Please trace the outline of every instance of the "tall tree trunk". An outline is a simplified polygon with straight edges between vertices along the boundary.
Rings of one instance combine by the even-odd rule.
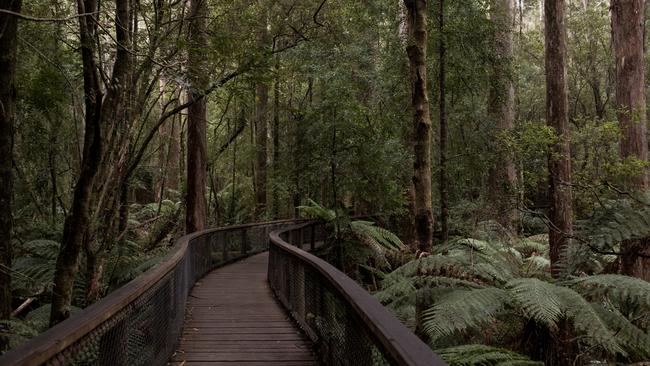
[[[205,58],[203,47],[207,46],[207,0],[190,0],[190,28],[189,32],[190,44],[188,55],[188,72],[191,83],[191,89],[189,95],[190,100],[197,100],[188,108],[187,145],[187,187],[186,210],[186,232],[190,233],[204,229],[207,223],[206,181],[207,167],[206,151],[207,139],[207,109],[206,100],[201,96],[207,85],[205,75],[209,74],[206,68]]]
[[[636,159],[646,163],[648,159],[648,150],[646,118],[645,78],[644,63],[644,32],[645,4],[643,0],[612,0],[611,5],[613,46],[616,59],[616,91],[617,113],[620,128],[622,132],[619,146],[621,159]],[[621,262],[621,269],[624,274],[641,278],[650,281],[650,259],[639,257],[638,254],[650,255],[650,248],[647,240],[627,241],[623,244]],[[640,174],[630,179],[629,185],[632,190],[648,190],[648,175],[646,169]]]
[[[447,241],[449,236],[448,223],[448,179],[447,156],[447,128],[446,105],[446,92],[445,57],[446,51],[444,27],[444,0],[439,0],[438,16],[439,46],[438,54],[439,58],[439,73],[438,77],[439,87],[439,132],[440,166],[440,178],[439,182],[440,186],[441,232],[441,238],[443,242]]]
[[[12,171],[13,167],[13,137],[16,93],[15,80],[17,37],[17,17],[0,12],[0,160],[0,260],[5,269],[11,268],[12,260],[12,245],[13,223],[12,217],[13,179]],[[0,273],[0,320],[9,319],[12,309],[12,300],[10,283],[11,279],[10,273],[3,269]],[[0,9],[8,10],[19,13],[21,9],[21,0],[0,0]],[[6,348],[6,342],[0,339],[0,351]]]
[[[427,30],[427,0],[403,0],[407,11],[409,38],[407,50],[410,65],[412,96],[414,161],[413,166],[413,180],[415,196],[415,219],[418,245],[420,250],[427,251],[431,249],[433,229],[433,220],[431,190],[431,153],[432,143],[431,139],[432,129],[428,96],[426,68]]]
[[[417,231],[415,224],[416,207],[415,204],[415,190],[411,174],[408,178],[406,194],[406,199],[407,209],[405,214],[399,219],[400,235],[401,239],[414,251],[418,250]],[[398,26],[397,33],[403,47],[407,48],[409,39],[409,25],[406,7],[403,0],[398,0],[399,13],[398,14]],[[412,127],[410,124],[407,130],[411,132],[404,135],[404,140],[405,146],[412,149]]]
[[[497,133],[509,132],[514,128],[515,108],[515,94],[512,79],[513,37],[513,25],[514,7],[513,0],[491,0],[490,17],[496,27],[495,44],[496,58],[491,70],[488,103],[488,114],[495,124]],[[493,205],[497,210],[497,215],[499,222],[512,232],[516,231],[518,216],[516,205],[516,197],[517,174],[512,154],[506,151],[501,151],[499,158],[491,173],[491,188],[490,197]]]
[[[94,46],[96,39],[96,22],[93,15],[79,16],[82,63],[85,101],[85,125],[84,142],[80,174],[75,186],[72,206],[69,214],[65,220],[61,247],[56,262],[50,319],[50,326],[69,318],[74,278],[77,271],[77,261],[89,223],[89,208],[92,192],[94,179],[98,171],[101,158],[102,144],[100,128],[101,124],[102,96],[94,51]],[[98,10],[98,4],[96,0],[77,0],[77,8],[78,14],[95,14]]]
[[[259,218],[264,214],[267,203],[267,149],[268,131],[267,126],[268,96],[269,92],[267,83],[261,82],[257,82],[255,89],[255,148],[256,153],[254,174],[255,178],[256,196],[255,217]]]
[[[280,114],[280,77],[279,58],[276,62],[276,73],[274,85],[274,97],[273,120],[272,137],[273,135],[273,156],[272,160],[273,164],[273,176],[274,182],[279,177],[279,152],[280,130],[279,126]],[[273,184],[272,189],[273,219],[279,219],[279,198],[277,184]]]
[[[268,83],[262,80],[258,80],[255,85],[255,110],[254,114],[255,136],[255,153],[256,153],[254,170],[255,188],[255,210],[254,214],[255,218],[259,218],[264,215],[267,207],[267,192],[268,126],[268,112],[269,88]],[[265,49],[269,43],[268,22],[268,10],[260,9],[264,13],[261,25],[258,31],[258,45],[261,49]],[[258,1],[260,7],[266,6],[263,1]]]
[[[556,277],[560,275],[558,263],[568,244],[569,239],[573,232],[572,219],[572,201],[571,170],[568,117],[568,95],[566,57],[565,0],[545,0],[545,47],[546,83],[546,116],[548,126],[552,128],[557,136],[557,142],[550,146],[548,159],[549,165],[549,182],[550,216],[551,226],[549,234],[549,238],[552,275]]]

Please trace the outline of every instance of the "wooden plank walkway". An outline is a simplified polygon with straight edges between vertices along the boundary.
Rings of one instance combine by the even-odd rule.
[[[267,283],[268,253],[262,253],[216,270],[212,272],[196,283],[188,299],[184,328],[178,349],[172,357],[170,365],[179,366],[236,366],[318,366],[317,357],[313,352],[311,342],[296,326],[282,307],[274,297]]]

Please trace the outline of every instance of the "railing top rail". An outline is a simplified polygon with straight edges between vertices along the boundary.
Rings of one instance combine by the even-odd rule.
[[[118,289],[112,292],[104,298],[73,315],[69,318],[10,351],[0,357],[0,363],[10,365],[19,365],[23,366],[41,365],[79,340],[133,302],[141,295],[154,286],[176,267],[186,253],[189,243],[196,238],[219,231],[232,231],[261,226],[304,221],[300,220],[288,219],[282,220],[236,225],[208,229],[183,236],[176,241],[170,252],[163,258],[161,262]]]
[[[302,261],[323,275],[340,294],[391,356],[396,360],[399,365],[410,366],[448,366],[445,362],[438,356],[421,340],[403,324],[386,308],[375,298],[348,276],[327,262],[309,253],[290,244],[282,239],[280,234],[312,224],[304,223],[292,227],[274,231],[270,235],[270,243]]]

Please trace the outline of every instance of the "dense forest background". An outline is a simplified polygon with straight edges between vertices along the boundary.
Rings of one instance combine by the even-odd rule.
[[[0,311],[4,349],[21,342],[59,322],[155,265],[180,235],[214,226],[297,217],[303,214],[332,222],[338,241],[336,264],[369,289],[451,364],[534,364],[561,365],[615,362],[625,364],[650,360],[650,202],[648,174],[645,26],[647,17],[644,0],[300,0],[26,0],[0,0],[0,277]],[[370,216],[399,237],[353,217]]]

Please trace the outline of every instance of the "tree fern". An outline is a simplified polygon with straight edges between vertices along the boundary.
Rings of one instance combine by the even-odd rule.
[[[445,345],[472,342],[480,343],[492,340],[495,335],[510,334],[512,345],[518,347],[517,334],[548,334],[541,338],[556,337],[560,322],[569,325],[580,358],[584,360],[613,360],[640,361],[648,359],[650,350],[650,283],[634,278],[618,275],[592,275],[570,276],[571,272],[567,272],[568,279],[558,281],[551,278],[548,271],[548,259],[540,255],[540,251],[528,251],[536,255],[526,257],[518,250],[503,244],[472,240],[458,240],[436,248],[431,256],[412,260],[386,275],[378,295],[382,302],[390,304],[394,309],[401,310],[414,303],[416,297],[428,291],[432,294],[430,305],[423,313],[423,329],[434,344]]]
[[[555,292],[561,301],[568,318],[571,319],[574,328],[578,334],[582,336],[582,341],[593,347],[595,346],[599,347],[608,354],[613,355],[619,354],[624,356],[627,354],[616,339],[614,331],[609,328],[604,320],[598,316],[598,314],[587,300],[578,293],[569,288],[561,286],[557,286]]]
[[[498,288],[491,287],[471,290],[455,290],[439,300],[431,307],[424,312],[423,317],[423,329],[432,340],[435,340],[452,334],[456,332],[487,325],[495,320],[495,316],[505,309],[508,304],[509,299],[506,291]]]

